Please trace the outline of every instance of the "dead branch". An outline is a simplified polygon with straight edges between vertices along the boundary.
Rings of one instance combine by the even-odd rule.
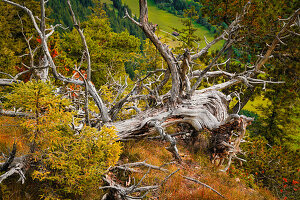
[[[0,79],[0,86],[10,86],[14,83],[19,83],[20,81],[12,79]]]
[[[149,121],[148,124],[149,127],[155,127],[156,131],[160,134],[163,139],[169,142],[170,142],[170,146],[167,148],[166,149],[172,153],[176,160],[179,160],[177,161],[182,162],[182,160],[178,152],[178,150],[176,146],[176,142],[175,138],[172,137],[166,133],[165,132],[161,125],[158,121]]]
[[[17,149],[16,143],[14,143],[13,146],[13,148],[10,154],[8,159],[6,159],[5,163],[0,163],[0,172],[7,171],[9,167],[13,161],[15,157]]]
[[[117,115],[122,108],[124,104],[128,101],[129,97],[133,95],[138,87],[139,87],[139,80],[134,87],[125,97],[120,100],[110,109],[109,113],[111,117],[112,120],[116,119]]]
[[[0,183],[1,185],[2,181],[6,179],[15,174],[19,174],[20,178],[21,179],[17,180],[22,182],[22,184],[24,183],[26,178],[25,177],[24,172],[22,171],[26,164],[27,156],[15,157],[16,153],[16,145],[14,142],[13,148],[8,159],[3,163],[0,163],[0,168],[1,168],[0,172],[2,171],[6,172],[0,176]]]
[[[90,55],[87,43],[86,42],[85,36],[84,36],[83,32],[80,27],[80,22],[79,24],[76,18],[71,5],[70,0],[67,0],[67,5],[68,3],[69,10],[71,14],[75,29],[76,29],[80,36],[82,41],[82,43],[84,47],[87,60],[87,81],[91,81],[91,62]]]
[[[222,35],[217,38],[221,37],[226,40],[226,42],[220,51],[215,57],[209,65],[203,70],[201,72],[196,82],[188,93],[188,97],[190,97],[195,91],[199,86],[205,74],[214,66],[215,66],[217,61],[226,49],[228,49],[233,43],[237,42],[237,38],[238,32],[241,26],[240,27],[240,22],[241,22],[245,15],[248,11],[250,4],[250,2],[248,2],[244,7],[242,13],[238,15],[237,16],[235,20],[231,23],[227,30],[224,31]],[[198,56],[202,56],[198,52],[197,56],[191,56],[192,59],[198,58]],[[208,45],[203,49],[206,49],[206,47],[211,47]],[[225,35],[227,35],[227,38],[225,38]]]
[[[202,185],[205,187],[209,188],[211,190],[223,198],[226,198],[224,196],[210,186],[197,180],[190,177],[185,176],[181,176],[186,179]]]
[[[146,163],[146,161],[142,161],[144,162],[127,163],[122,165],[115,166],[111,168],[108,169],[111,171],[117,168],[117,169],[121,169],[125,170],[129,169],[133,167],[138,167],[143,166],[148,168],[162,171],[167,172],[168,172],[168,170],[161,167],[160,167]]]
[[[199,58],[206,53],[207,53],[210,48],[219,41],[220,41],[224,38],[225,32],[219,36],[213,40],[213,41],[209,43],[202,49],[197,53],[192,55],[191,54],[191,59],[194,60]]]
[[[181,169],[178,169],[176,170],[170,174],[161,182],[161,186],[163,186],[168,179],[180,170]]]
[[[16,166],[10,169],[7,172],[0,176],[0,183],[1,185],[2,181],[6,179],[14,174],[15,174],[15,173],[20,175],[20,179],[19,179],[22,183],[23,185],[24,183],[26,178],[22,170],[23,166],[19,164],[19,165]]]
[[[148,13],[147,0],[139,0],[140,10],[140,22],[137,22],[130,17],[127,12],[126,16],[143,30],[145,34],[152,42],[156,47],[168,65],[168,67],[171,73],[172,84],[171,95],[171,100],[172,104],[175,104],[178,100],[180,92],[180,90],[179,86],[181,82],[179,75],[179,66],[177,61],[175,57],[167,45],[162,43],[157,36],[153,30],[152,24],[148,22]]]
[[[272,52],[280,41],[279,37],[280,38],[281,38],[283,34],[287,32],[290,27],[294,24],[297,19],[298,21],[298,17],[300,13],[300,9],[299,7],[287,20],[288,22],[284,24],[284,26],[283,27],[275,37],[272,43],[269,47],[264,56],[259,60],[258,60],[256,65],[255,66],[255,71],[258,72],[259,72],[261,68],[267,61],[270,57]]]
[[[235,74],[229,73],[225,71],[219,70],[221,71],[216,71],[208,72],[202,77],[205,78],[209,78],[221,76],[225,75],[226,76],[231,77],[231,78],[235,76]],[[192,79],[193,78],[199,77],[202,71],[200,70],[195,70],[197,71],[193,71],[190,75],[189,73],[189,77]]]
[[[198,78],[197,79],[196,83],[194,84],[190,91],[188,91],[188,96],[190,97],[195,91],[199,86],[201,82],[202,81],[205,74],[212,68],[223,53],[226,49],[232,45],[232,42],[231,41],[227,41],[227,43],[225,44],[217,55],[207,67],[203,70],[201,72]]]
[[[116,104],[115,103],[119,97],[119,96],[123,94],[125,90],[128,86],[127,80],[128,78],[128,76],[125,77],[124,85],[118,84],[115,82],[115,84],[117,84],[119,88],[118,91],[118,92],[113,101],[112,104]],[[113,77],[112,78],[113,80]]]
[[[16,111],[12,111],[0,109],[0,116],[16,117],[31,117],[33,116],[29,113],[27,113]]]
[[[99,189],[110,189],[112,192],[113,198],[118,199],[124,199],[128,200],[133,199],[144,199],[145,195],[150,191],[152,190],[156,190],[163,186],[168,179],[180,170],[181,169],[178,169],[171,173],[167,176],[165,178],[160,184],[147,186],[139,186],[141,185],[143,181],[149,173],[151,169],[159,170],[162,171],[167,172],[169,171],[160,167],[149,164],[144,161],[143,162],[127,163],[123,165],[112,167],[107,170],[111,172],[117,169],[126,170],[128,170],[132,172],[140,172],[135,170],[134,170],[130,167],[139,167],[143,166],[148,168],[147,172],[142,177],[137,184],[133,183],[134,184],[128,187],[124,186],[119,183],[116,182],[112,177],[113,176],[105,175],[102,179],[109,185],[107,186],[99,187]],[[141,192],[145,192],[144,194],[140,194],[140,196],[131,196],[132,194],[137,193],[143,193]],[[106,195],[106,199],[110,195]]]
[[[90,122],[89,116],[88,101],[88,83],[84,76],[80,71],[81,70],[76,70],[77,72],[80,76],[84,82],[85,84],[85,92],[84,101],[84,105],[85,117],[86,123],[89,127],[91,125]]]

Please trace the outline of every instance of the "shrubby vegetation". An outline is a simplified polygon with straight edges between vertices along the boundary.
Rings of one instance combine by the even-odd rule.
[[[246,143],[241,147],[246,151],[244,158],[248,161],[244,164],[243,168],[248,174],[252,174],[254,178],[256,185],[260,187],[267,187],[281,198],[297,199],[300,195],[298,178],[300,174],[299,169],[299,165],[295,161],[300,159],[299,152],[291,151],[287,146],[283,146],[275,145],[271,146],[265,138],[261,136],[251,137],[252,138],[247,139],[247,143]]]
[[[103,127],[100,132],[97,129],[86,126],[79,133],[74,133],[70,126],[74,117],[74,113],[68,111],[71,102],[61,96],[54,93],[54,89],[53,84],[33,81],[28,82],[14,85],[12,93],[6,96],[6,101],[4,105],[7,108],[13,107],[17,108],[22,108],[23,111],[27,111],[29,115],[20,125],[23,130],[22,141],[30,147],[31,154],[29,159],[35,160],[36,165],[32,174],[32,180],[39,180],[40,188],[41,198],[50,199],[61,199],[70,198],[70,194],[74,198],[81,196],[90,196],[97,199],[98,189],[102,182],[101,176],[105,173],[108,167],[112,166],[118,161],[121,151],[121,147],[120,143],[116,142],[117,138],[114,128]],[[73,120],[73,125],[77,124],[76,120]]]

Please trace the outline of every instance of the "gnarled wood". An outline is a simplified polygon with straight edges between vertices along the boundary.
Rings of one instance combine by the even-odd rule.
[[[156,121],[161,123],[163,127],[170,124],[167,120],[172,120],[176,123],[187,123],[193,126],[197,130],[202,130],[203,128],[212,129],[217,127],[228,118],[228,105],[231,98],[218,91],[213,90],[202,93],[195,93],[190,100],[185,100],[174,108],[171,111],[164,107],[157,108],[153,108],[140,113],[134,118],[123,121],[116,122],[112,123],[108,123],[105,125],[111,126],[115,126],[119,136],[122,139],[138,137],[140,135],[144,135],[152,128],[148,126],[151,121],[153,122]]]

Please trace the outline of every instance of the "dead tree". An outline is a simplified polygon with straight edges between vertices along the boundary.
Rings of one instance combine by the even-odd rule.
[[[100,112],[100,121],[107,126],[115,126],[121,141],[133,139],[140,139],[156,132],[163,139],[171,144],[167,149],[172,153],[177,161],[182,162],[176,144],[176,139],[167,133],[165,128],[169,126],[184,123],[188,124],[197,131],[207,129],[216,132],[226,126],[235,125],[234,129],[239,130],[239,135],[235,141],[231,141],[231,128],[222,133],[230,134],[223,139],[217,139],[216,146],[214,151],[215,157],[223,158],[229,157],[229,165],[238,152],[240,152],[239,147],[240,142],[245,133],[246,127],[252,119],[241,116],[228,114],[228,107],[233,95],[231,94],[225,94],[219,91],[238,84],[244,84],[248,87],[257,84],[280,83],[282,82],[267,81],[255,78],[256,75],[262,72],[261,69],[270,57],[277,44],[281,42],[282,38],[290,27],[298,23],[300,10],[295,11],[287,20],[280,32],[276,35],[273,41],[264,55],[255,65],[251,66],[241,73],[230,73],[220,69],[212,71],[215,67],[226,63],[218,63],[223,53],[235,43],[240,41],[239,32],[241,28],[240,24],[247,12],[251,3],[247,3],[241,12],[223,33],[212,41],[207,43],[203,49],[194,54],[187,52],[185,56],[176,56],[168,46],[160,41],[153,30],[153,27],[148,20],[148,13],[147,0],[139,0],[140,10],[140,16],[139,21],[134,20],[126,11],[126,16],[135,24],[141,28],[158,50],[167,64],[167,69],[162,69],[148,74],[147,77],[157,73],[163,74],[162,79],[158,78],[156,87],[147,87],[146,78],[137,80],[136,84],[128,94],[113,105],[110,109],[103,102],[100,96],[90,80],[92,64],[90,60],[89,51],[82,31],[68,0],[68,3],[75,27],[80,35],[84,48],[84,52],[88,65],[88,77],[83,81],[77,79],[66,77],[59,73],[49,51],[47,40],[54,31],[57,26],[51,26],[49,30],[46,28],[44,12],[45,2],[41,0],[41,7],[42,13],[40,27],[38,24],[35,17],[29,9],[21,5],[8,0],[1,1],[11,4],[24,11],[28,14],[41,40],[41,47],[43,51],[43,66],[51,72],[55,79],[68,83],[76,84],[85,87],[88,94],[92,97]],[[130,119],[121,121],[115,121],[117,115],[120,111],[127,103],[136,101],[140,99],[156,101],[156,107],[150,107],[144,111],[139,113]],[[222,48],[207,66],[203,70],[187,71],[186,66],[193,65],[192,61],[198,59],[207,52],[215,44],[221,40],[226,41]],[[199,90],[198,89],[202,82],[208,77],[227,77],[227,81]],[[18,82],[18,75],[9,79],[4,79],[0,80],[0,85],[9,85],[14,82]],[[162,89],[169,79],[171,79],[171,90],[161,95]],[[150,93],[146,95],[140,94],[141,88],[147,89]],[[133,106],[137,111],[141,110]],[[5,110],[0,113],[7,113]]]
[[[207,42],[206,46],[198,52],[192,55],[187,51],[185,56],[176,56],[167,45],[161,42],[151,28],[151,23],[148,22],[148,9],[146,0],[139,0],[140,6],[140,15],[139,22],[135,20],[126,12],[126,16],[135,24],[140,27],[156,47],[168,65],[168,69],[165,72],[165,78],[171,76],[172,82],[172,88],[164,97],[170,97],[171,107],[162,107],[145,111],[134,118],[124,121],[112,123],[112,125],[116,126],[122,139],[129,138],[136,138],[144,136],[154,127],[160,133],[161,137],[170,142],[169,150],[173,153],[175,158],[178,153],[174,145],[174,140],[164,134],[163,128],[172,124],[181,123],[189,123],[195,130],[199,131],[205,128],[212,130],[217,129],[230,123],[233,117],[240,121],[240,125],[246,126],[251,120],[242,116],[228,115],[228,106],[231,99],[231,95],[226,95],[216,90],[221,90],[237,84],[244,84],[249,87],[256,84],[279,83],[283,82],[277,82],[262,80],[254,78],[257,74],[262,73],[261,68],[269,58],[276,45],[281,41],[280,38],[286,33],[289,28],[297,23],[297,17],[299,16],[300,10],[295,11],[292,16],[288,18],[281,31],[275,37],[273,43],[269,47],[265,54],[254,66],[250,66],[247,70],[241,73],[230,73],[221,70],[215,71],[211,71],[216,66],[223,65],[227,63],[217,63],[223,52],[234,44],[242,39],[239,35],[239,30],[242,28],[240,24],[251,5],[250,1],[246,4],[241,12],[223,33],[211,42]],[[186,70],[181,70],[186,65],[193,65],[192,60],[198,59],[220,40],[226,40],[222,48],[204,70],[195,70],[186,75]],[[203,79],[210,77],[218,77],[223,76],[228,77],[229,80],[223,83],[217,84],[202,90],[197,90]],[[159,87],[153,89],[154,93],[158,93],[157,89],[162,89]],[[239,143],[234,148],[237,154]],[[192,86],[191,83],[192,79],[197,79]],[[220,142],[230,142],[229,138]],[[227,149],[226,144],[222,143],[223,148]],[[182,87],[185,81],[186,87]],[[239,129],[239,133],[245,130]]]

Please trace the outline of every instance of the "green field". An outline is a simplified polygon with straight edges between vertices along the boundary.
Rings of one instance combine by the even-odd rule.
[[[102,3],[111,4],[112,4],[112,1],[110,0],[101,0]]]
[[[149,21],[150,21],[154,24],[158,24],[160,28],[161,32],[158,32],[158,35],[163,37],[164,41],[170,45],[172,47],[176,46],[179,43],[172,40],[176,38],[174,38],[168,34],[164,32],[172,33],[173,31],[172,27],[179,29],[183,27],[180,20],[183,19],[179,17],[169,13],[166,11],[157,8],[152,0],[148,0],[148,9]],[[203,48],[205,45],[204,36],[210,41],[214,40],[213,34],[212,34],[204,27],[194,22],[194,26],[198,29],[195,33],[202,39],[200,42],[200,46],[198,47]],[[138,16],[139,14],[139,4],[138,0],[123,0],[123,3],[129,6],[133,13],[134,14]],[[213,45],[212,50],[220,49],[223,44],[222,40],[214,46]],[[108,4],[112,4],[113,3],[109,0],[103,0],[101,1]]]

